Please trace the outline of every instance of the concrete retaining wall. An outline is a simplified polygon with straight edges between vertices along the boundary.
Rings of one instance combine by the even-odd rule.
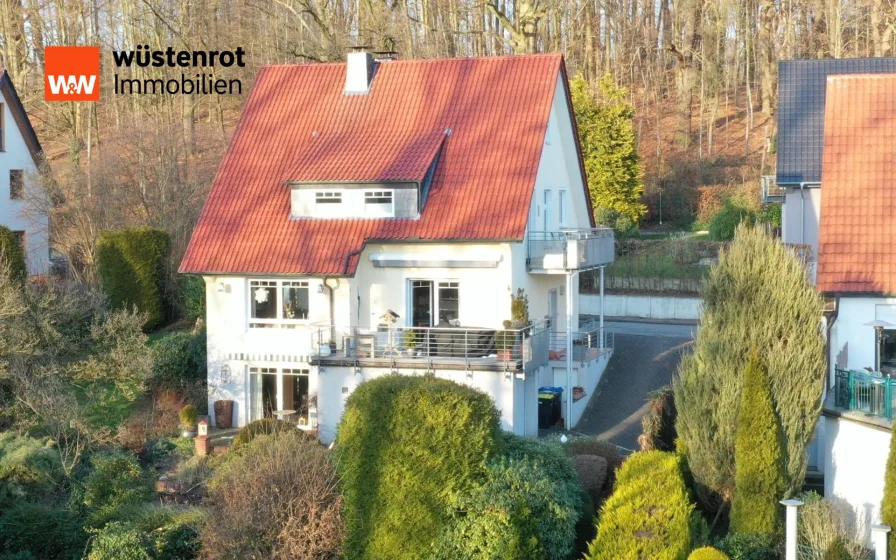
[[[698,298],[693,298],[662,296],[628,295],[621,295],[605,294],[604,316],[661,319],[699,320],[702,309],[702,300]],[[580,315],[598,315],[600,311],[600,295],[584,295],[580,296]]]

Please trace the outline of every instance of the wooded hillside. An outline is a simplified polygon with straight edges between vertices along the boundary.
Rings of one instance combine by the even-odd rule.
[[[255,73],[261,64],[341,61],[352,44],[395,50],[400,58],[485,56],[523,52],[563,52],[571,75],[582,73],[594,91],[600,76],[607,72],[630,93],[644,172],[647,223],[658,222],[662,192],[663,221],[687,224],[719,204],[720,192],[740,191],[755,196],[760,175],[772,172],[777,61],[781,59],[831,57],[886,56],[894,51],[895,0],[516,0],[425,0],[342,2],[331,0],[79,0],[1,0],[0,5],[2,59],[33,119],[66,204],[56,210],[55,224],[68,233],[54,241],[89,278],[96,237],[101,230],[128,225],[146,225],[171,231],[174,255],[181,254]],[[225,79],[241,78],[243,95],[113,95],[113,74],[137,78],[180,77],[176,68],[114,68],[112,50],[134,50],[139,44],[155,49],[246,49],[246,67],[203,69]],[[101,45],[103,60],[101,101],[97,103],[44,103],[43,98],[43,47],[51,45]]]

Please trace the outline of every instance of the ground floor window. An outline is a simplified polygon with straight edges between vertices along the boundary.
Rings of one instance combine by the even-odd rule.
[[[304,368],[249,367],[250,391],[249,397],[251,421],[263,418],[279,418],[295,424],[299,427],[311,427],[312,417],[311,411],[315,404],[310,393],[309,370]]]
[[[438,281],[434,280],[411,280],[410,284],[411,296],[411,326],[422,327],[432,327],[441,324],[451,324],[460,327],[459,306],[459,282],[451,280]]]

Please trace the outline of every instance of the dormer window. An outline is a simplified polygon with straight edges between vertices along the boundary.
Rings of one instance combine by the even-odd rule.
[[[376,191],[364,191],[365,216],[373,217],[394,217],[393,190],[380,190]]]
[[[343,213],[342,206],[343,196],[343,192],[335,190],[329,190],[325,191],[315,191],[315,215],[323,217],[340,217]]]

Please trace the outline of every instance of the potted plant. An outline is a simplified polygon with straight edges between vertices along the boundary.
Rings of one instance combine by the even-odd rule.
[[[498,359],[502,361],[509,361],[513,359],[513,351],[516,341],[516,331],[509,330],[512,324],[511,320],[506,320],[503,322],[504,330],[498,331],[495,336],[495,341]]]
[[[196,436],[196,431],[195,431],[198,415],[196,408],[192,405],[186,405],[179,411],[179,418],[182,430],[181,436],[187,438],[192,438]]]
[[[518,288],[516,295],[511,295],[511,324],[514,329],[523,329],[531,325],[528,306],[528,297],[525,293],[524,289]]]
[[[404,343],[406,348],[405,352],[408,357],[412,357],[416,356],[417,351],[416,349],[419,343],[418,340],[418,335],[416,331],[412,329],[406,329],[404,332]]]
[[[319,355],[322,357],[326,357],[331,355],[333,351],[331,346],[331,342],[327,341],[326,343],[319,343]]]

